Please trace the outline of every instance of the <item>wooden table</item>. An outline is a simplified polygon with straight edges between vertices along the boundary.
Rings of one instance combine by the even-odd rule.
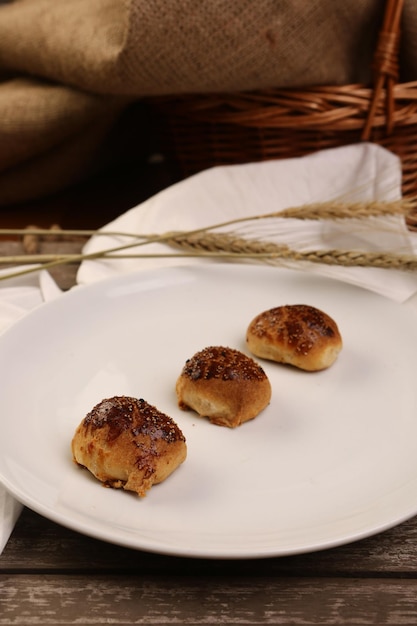
[[[144,553],[103,543],[63,528],[25,509],[0,560],[0,624],[301,624],[305,625],[344,624],[400,625],[417,623],[417,519],[411,520],[383,534],[342,547],[321,552],[282,558],[259,560],[228,561],[184,559]]]
[[[61,527],[25,508],[0,559],[0,624],[272,624],[320,625],[327,624],[390,624],[394,625],[417,624],[417,517],[381,534],[349,545],[315,553],[288,557],[257,560],[227,561],[177,558],[131,550],[102,542]],[[55,271],[55,278],[64,289],[74,284],[76,267],[69,266]],[[20,241],[2,241],[0,245],[0,254],[20,251]],[[65,243],[73,251],[80,248],[81,242]],[[116,203],[112,209],[123,211],[126,207]],[[100,213],[88,218],[100,223]],[[41,244],[51,250],[52,244]]]

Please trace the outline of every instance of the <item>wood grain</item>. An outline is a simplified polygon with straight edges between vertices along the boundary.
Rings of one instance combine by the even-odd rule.
[[[222,624],[393,624],[417,624],[417,517],[388,531],[361,541],[321,552],[280,558],[228,561],[178,558],[132,550],[99,541],[62,527],[25,508],[0,561],[0,624]]]
[[[250,577],[201,576],[197,578],[185,576],[170,577],[116,576],[77,576],[23,575],[18,578],[4,575],[0,582],[0,624],[22,623],[23,615],[25,624],[243,624],[344,624],[361,624],[396,625],[417,623],[416,582],[384,579],[308,579],[301,577],[256,578]]]

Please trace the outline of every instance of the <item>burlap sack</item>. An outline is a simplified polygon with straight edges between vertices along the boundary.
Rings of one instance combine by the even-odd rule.
[[[340,84],[370,81],[371,61],[384,9],[382,0],[351,0],[345,3],[329,0],[214,0],[199,2],[192,0],[12,0],[0,5],[0,120],[0,205],[17,202],[54,191],[85,176],[100,163],[100,152],[110,130],[130,103],[147,96],[192,92],[235,91],[275,86],[303,86],[317,84]],[[417,65],[417,3],[410,1],[406,9],[404,40],[408,46],[404,66],[410,76]]]

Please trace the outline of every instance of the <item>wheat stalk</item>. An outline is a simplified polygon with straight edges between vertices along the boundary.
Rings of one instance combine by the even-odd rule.
[[[251,259],[276,264],[288,261],[305,261],[333,265],[391,268],[413,271],[417,269],[417,258],[411,255],[399,255],[388,252],[382,253],[330,249],[302,252],[271,242],[239,237],[232,233],[224,233],[213,232],[220,228],[237,224],[258,221],[268,218],[292,218],[306,220],[362,219],[372,217],[394,215],[407,215],[415,206],[415,201],[403,199],[391,202],[321,202],[253,216],[233,219],[202,228],[174,233],[169,232],[158,235],[150,235],[107,230],[85,230],[43,229],[32,227],[24,229],[0,229],[0,235],[14,235],[79,237],[100,236],[128,237],[130,242],[92,253],[47,255],[43,254],[12,256],[0,258],[0,264],[36,263],[37,265],[0,276],[1,280],[69,263],[79,263],[85,260],[101,258],[113,259],[130,258],[197,257],[225,258],[236,260]],[[182,252],[153,254],[139,253],[125,253],[126,250],[155,242],[164,243]]]
[[[181,235],[178,239],[174,236],[165,243],[189,253],[193,252],[203,254],[228,253],[242,259],[249,258],[276,263],[280,261],[305,261],[330,265],[373,267],[388,269],[399,269],[407,271],[415,271],[417,267],[417,256],[411,255],[399,255],[391,253],[352,251],[332,249],[307,251],[298,251],[273,242],[254,240],[239,238],[227,233],[206,233],[202,235],[191,235],[186,238]]]
[[[104,251],[83,255],[64,255],[37,267],[24,269],[5,276],[1,276],[0,279],[17,276],[64,263],[79,262],[80,258],[84,259],[101,258],[116,260],[123,258],[143,259],[148,258],[210,258],[240,261],[247,259],[275,265],[281,265],[290,262],[305,262],[348,267],[371,267],[409,271],[417,271],[417,257],[413,255],[401,255],[385,252],[365,252],[358,250],[343,250],[333,249],[305,251],[301,252],[273,242],[246,239],[237,237],[229,233],[195,233],[189,234],[181,233],[168,233],[164,235],[164,243],[180,251],[175,253],[135,254],[119,254],[120,247],[114,250]]]
[[[216,229],[240,223],[272,218],[312,220],[363,219],[373,217],[393,215],[409,215],[416,207],[416,199],[400,199],[393,201],[347,202],[332,201],[312,203],[257,215],[237,218],[194,230],[191,232],[197,232]],[[99,230],[83,229],[63,229],[55,227],[49,229],[33,227],[0,229],[0,236],[22,236],[26,235],[44,237],[73,237],[77,238],[82,237],[103,236],[124,237],[146,239],[155,237],[155,235],[148,235],[137,233],[103,229]]]
[[[362,219],[372,217],[395,215],[406,215],[412,211],[415,207],[415,202],[410,200],[402,199],[390,202],[378,201],[345,203],[347,202],[336,202],[332,201],[320,203],[314,203],[297,207],[292,207],[279,212],[270,216],[308,220]]]

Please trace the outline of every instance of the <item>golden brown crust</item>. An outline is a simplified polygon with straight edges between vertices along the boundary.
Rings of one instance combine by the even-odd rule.
[[[144,400],[123,396],[117,396],[103,400],[94,407],[81,422],[76,431],[72,441],[73,458],[76,463],[87,468],[96,478],[109,486],[133,491],[143,497],[152,485],[162,482],[185,460],[187,452],[185,437],[175,422],[169,417]]]
[[[249,350],[256,356],[282,363],[286,363],[307,371],[318,371],[329,367],[333,364],[342,348],[342,339],[336,322],[324,312],[312,306],[299,304],[276,307],[261,313],[252,320],[247,329],[246,339]]]
[[[202,416],[208,417],[211,422],[218,425],[233,428],[255,417],[269,404],[271,397],[271,385],[262,367],[250,357],[237,350],[221,346],[210,346],[198,352],[191,358],[187,360],[176,384],[176,390],[179,407],[185,410],[192,409]]]

